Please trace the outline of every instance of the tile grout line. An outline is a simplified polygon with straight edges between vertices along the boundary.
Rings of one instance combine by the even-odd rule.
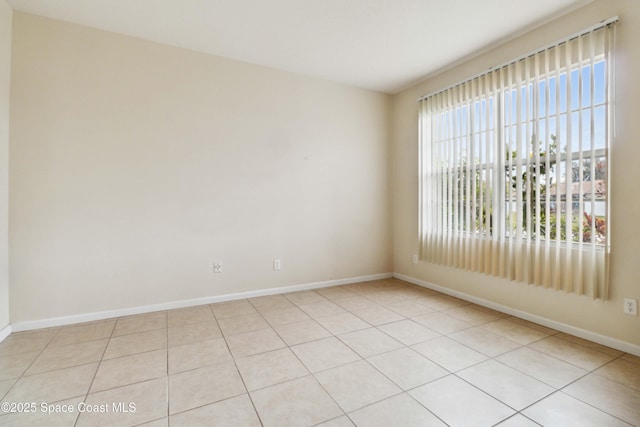
[[[170,395],[171,391],[170,387],[169,364],[170,351],[169,332],[169,315],[168,310],[165,313],[166,340],[167,345],[166,352],[166,364],[165,368],[166,379],[165,383],[166,399],[166,414],[167,426],[170,427],[171,426],[170,407]]]
[[[289,350],[309,373],[309,376],[311,376],[315,382],[324,392],[331,400],[342,413],[343,414],[333,418],[338,418],[342,416],[348,416],[346,412],[342,407],[329,392],[325,387],[318,379],[315,374],[315,373],[310,370],[299,357],[284,340],[280,337],[283,341]],[[324,420],[319,423],[315,424],[321,424],[330,420]],[[292,301],[290,301],[300,309],[300,307]],[[307,344],[305,343],[300,343],[295,345]],[[325,339],[330,337],[319,338],[321,339]],[[329,330],[328,332],[335,337]],[[313,340],[308,342],[318,341],[317,340]],[[280,336],[277,331],[273,330]]]
[[[15,378],[15,382],[12,385],[6,392],[0,400],[0,402],[4,401],[4,400],[17,385],[21,379],[25,377],[25,374],[28,370],[42,354],[49,345],[58,334],[62,328],[58,327],[56,331],[38,353],[38,354],[19,376]],[[8,413],[2,415],[9,415]],[[51,329],[50,327],[46,329]],[[10,356],[12,355],[7,355]]]
[[[107,342],[102,353],[102,355],[98,362],[98,364],[94,373],[91,381],[82,401],[86,403],[86,401],[93,385],[98,372],[99,372],[103,360],[110,342],[118,320],[117,318],[114,323],[110,334],[109,335]],[[76,427],[80,419],[80,413],[78,413],[75,419],[74,427]]]
[[[242,382],[243,386],[246,391],[247,396],[256,415],[261,426],[264,427],[264,423],[262,418],[256,406],[252,396],[238,367],[237,363],[236,358],[233,354],[228,344],[226,335],[222,332],[222,328],[220,328],[218,320],[213,309],[210,304],[210,307],[218,325],[230,355],[231,355],[236,371]],[[247,301],[256,311],[262,317],[264,321],[268,323],[257,309],[253,303],[248,298]]]

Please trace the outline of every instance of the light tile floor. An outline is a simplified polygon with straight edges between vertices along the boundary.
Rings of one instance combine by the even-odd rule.
[[[609,426],[640,425],[640,358],[395,279],[390,279],[189,308],[15,334],[0,342],[0,426],[267,426],[538,426]]]

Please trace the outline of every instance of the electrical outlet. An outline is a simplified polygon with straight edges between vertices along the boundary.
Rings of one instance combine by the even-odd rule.
[[[623,308],[623,313],[625,314],[632,315],[636,316],[638,314],[637,311],[637,299],[626,298],[624,299]]]
[[[280,271],[281,267],[281,261],[278,259],[277,259],[273,261],[273,270],[276,271]]]
[[[419,255],[415,254],[412,256],[412,260],[413,264],[417,264],[418,262],[418,256]]]
[[[213,266],[213,272],[216,273],[221,273],[223,272],[223,268],[222,263],[221,261],[214,261]]]

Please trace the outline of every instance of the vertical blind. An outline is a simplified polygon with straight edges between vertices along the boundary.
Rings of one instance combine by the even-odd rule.
[[[610,246],[609,229],[609,144],[612,138],[613,51],[616,18],[607,22],[420,100],[419,136],[420,158],[420,259],[527,283],[607,299]]]

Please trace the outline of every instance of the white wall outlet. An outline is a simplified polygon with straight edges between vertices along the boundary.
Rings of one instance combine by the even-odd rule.
[[[413,254],[412,258],[412,262],[413,264],[417,264],[418,262],[418,256],[417,254]]]
[[[273,261],[273,270],[276,271],[280,271],[281,269],[281,261],[278,259],[277,259]]]
[[[223,272],[223,268],[222,263],[221,261],[214,261],[213,266],[213,272],[216,273],[221,273]]]
[[[638,314],[637,307],[637,300],[635,299],[628,298],[624,298],[623,309],[623,313],[625,314],[632,315],[636,316]]]

